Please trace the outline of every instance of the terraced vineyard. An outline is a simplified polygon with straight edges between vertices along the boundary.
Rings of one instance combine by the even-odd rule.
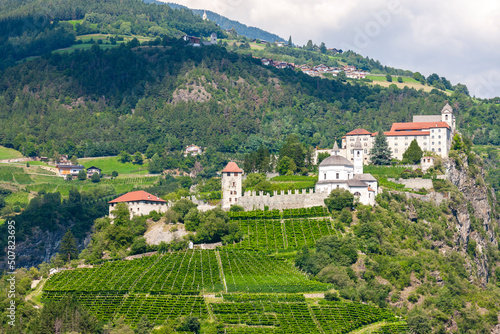
[[[317,291],[324,291],[328,289],[329,285],[309,280],[305,274],[283,259],[272,256],[267,256],[257,252],[221,249],[220,256],[228,292],[246,292],[287,293]]]
[[[193,316],[201,318],[207,318],[207,308],[202,296],[161,295],[131,294],[126,295],[113,292],[96,292],[92,293],[84,292],[80,292],[74,294],[79,303],[87,308],[101,320],[106,322],[117,317],[123,316],[129,324],[135,325],[143,315],[146,315],[150,321],[158,325],[162,324],[166,320],[182,316]],[[44,300],[61,300],[67,293],[49,293],[44,294]]]
[[[162,254],[126,261],[111,261],[88,268],[63,271],[54,275],[46,282],[41,301],[60,300],[70,295],[74,297],[100,319],[105,322],[122,316],[127,324],[135,326],[143,315],[156,325],[161,325],[167,320],[189,315],[218,321],[222,324],[221,333],[347,333],[367,325],[382,322],[378,328],[378,333],[404,333],[407,325],[387,310],[357,303],[345,302],[327,302],[321,299],[315,303],[308,302],[302,293],[326,291],[331,286],[311,280],[285,259],[256,251],[223,248],[218,250],[192,250]],[[223,293],[207,300],[199,293]]]
[[[217,260],[214,251],[192,250],[148,257],[127,261],[114,261],[90,268],[84,268],[62,272],[52,277],[45,285],[44,291],[53,292],[78,291],[111,291],[123,293],[133,292],[138,293],[171,294],[197,294],[201,291],[221,291],[223,286],[219,271]]]
[[[216,319],[225,324],[224,333],[347,333],[367,325],[383,321],[389,323],[380,328],[381,333],[403,333],[407,332],[406,324],[395,317],[393,313],[388,310],[358,303],[344,302],[321,302],[317,305],[308,305],[303,298],[295,298],[290,295],[284,295],[283,299],[293,299],[286,302],[269,301],[264,298],[270,295],[250,294],[241,298],[234,298],[229,295],[223,295],[224,303],[211,303],[210,307]],[[237,302],[226,302],[233,299],[237,299]]]
[[[330,235],[335,233],[331,226],[331,221],[328,219],[295,219],[293,220],[238,220],[239,228],[245,234],[243,242],[238,243],[230,246],[231,248],[242,249],[256,249],[266,251],[274,251],[288,249],[292,250],[301,248],[305,245],[310,247],[314,247],[316,241],[324,236]]]

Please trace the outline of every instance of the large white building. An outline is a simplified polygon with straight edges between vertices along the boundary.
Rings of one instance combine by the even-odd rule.
[[[332,155],[321,162],[319,166],[318,181],[315,186],[316,192],[320,192],[328,194],[335,189],[345,189],[353,193],[360,203],[364,204],[375,205],[375,197],[378,192],[378,182],[372,175],[363,173],[364,155],[363,147],[360,139],[358,138],[353,146],[353,163],[342,156],[336,142],[332,151]]]
[[[451,106],[447,103],[441,111],[441,115],[419,115],[413,116],[413,122],[405,123],[393,123],[390,131],[384,133],[387,138],[388,144],[392,152],[392,157],[402,161],[403,154],[407,149],[414,138],[423,151],[433,152],[442,157],[447,157],[450,149],[454,130],[455,130],[455,119]],[[345,135],[342,139],[342,153],[350,162],[354,161],[354,146],[357,140],[360,140],[364,155],[364,164],[370,163],[370,151],[373,146],[377,133],[372,133],[364,129],[355,129]]]

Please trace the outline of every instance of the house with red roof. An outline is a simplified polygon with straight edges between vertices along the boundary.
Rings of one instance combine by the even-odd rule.
[[[114,218],[112,213],[116,208],[117,204],[121,203],[125,203],[127,205],[130,212],[130,217],[136,216],[147,215],[153,211],[159,212],[166,212],[169,207],[169,203],[165,200],[142,190],[127,193],[113,200],[108,202],[109,206],[109,218]]]
[[[412,141],[416,140],[419,146],[423,151],[434,152],[442,157],[447,157],[450,149],[453,135],[455,128],[455,119],[451,106],[447,103],[441,111],[441,115],[417,115],[413,116],[413,122],[399,123],[393,123],[390,131],[384,133],[387,138],[388,144],[392,152],[392,157],[402,161],[404,152],[406,151]],[[359,137],[362,146],[364,155],[364,164],[370,163],[370,150],[372,149],[377,133],[371,133],[364,129],[355,129],[345,135],[342,139],[342,148],[344,156],[350,161],[354,161],[354,145]]]

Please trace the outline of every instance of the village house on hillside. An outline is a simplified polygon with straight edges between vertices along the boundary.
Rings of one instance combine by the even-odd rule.
[[[109,217],[113,219],[114,217],[112,213],[115,209],[117,204],[122,203],[127,204],[130,212],[130,219],[134,216],[147,215],[151,212],[155,211],[160,213],[168,211],[168,202],[156,196],[146,192],[146,191],[141,190],[127,193],[113,200],[108,202],[109,206]]]
[[[189,155],[194,156],[199,155],[203,153],[203,150],[198,146],[193,144],[188,146],[187,146],[184,152],[184,156],[188,156]]]
[[[452,137],[455,130],[455,118],[452,107],[448,103],[441,109],[441,115],[417,115],[413,116],[413,122],[403,123],[393,123],[390,131],[383,133],[387,137],[388,145],[392,152],[392,157],[399,160],[403,160],[403,155],[413,140],[417,140],[419,147],[424,151],[433,152],[442,157],[447,158],[451,147]],[[370,150],[372,149],[377,133],[372,133],[364,129],[355,129],[345,135],[342,139],[342,143],[343,155],[350,161],[354,161],[354,146],[357,140],[361,142],[364,154],[364,164],[370,163]]]
[[[97,167],[93,166],[92,166],[88,168],[87,169],[87,177],[89,178],[93,176],[91,175],[97,174],[101,175],[101,169]]]
[[[85,170],[85,167],[81,165],[77,164],[78,165],[68,164],[57,164],[56,167],[58,170],[58,175],[62,177],[65,177],[69,175],[73,176],[77,176],[80,171]]]

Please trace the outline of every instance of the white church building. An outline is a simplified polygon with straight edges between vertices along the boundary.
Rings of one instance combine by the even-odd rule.
[[[370,205],[375,205],[375,198],[378,193],[378,182],[372,175],[363,173],[364,155],[364,151],[359,137],[353,147],[353,163],[342,156],[336,142],[332,151],[332,155],[323,160],[319,165],[318,180],[315,187],[316,192],[323,192],[330,194],[333,189],[345,189],[353,193],[360,203]]]

